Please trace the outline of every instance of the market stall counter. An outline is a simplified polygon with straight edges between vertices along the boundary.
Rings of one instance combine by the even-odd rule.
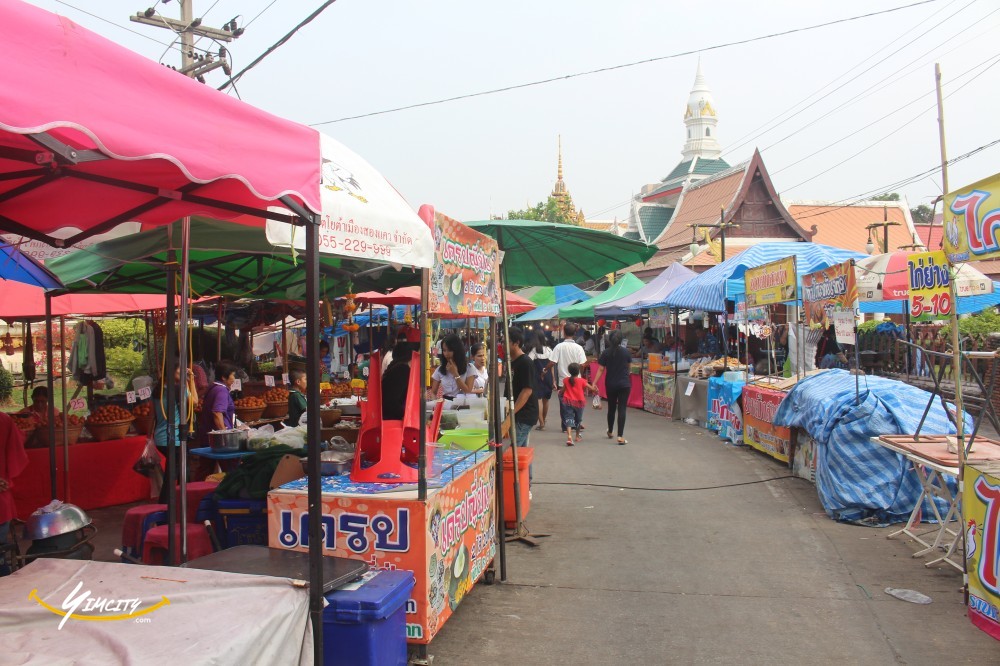
[[[150,480],[135,472],[133,466],[143,452],[148,437],[143,435],[97,442],[79,442],[69,447],[69,491],[64,500],[88,510],[130,503],[150,499]],[[18,518],[25,519],[36,509],[47,504],[51,499],[49,448],[30,448],[26,450],[29,461],[28,466],[12,485]],[[65,481],[62,446],[57,447],[58,487],[63,489]]]
[[[633,363],[630,375],[631,383],[631,391],[629,397],[628,407],[636,409],[643,409],[644,405],[643,388],[643,381],[641,372],[641,366]],[[597,385],[599,395],[603,400],[607,400],[607,393],[605,385],[606,374],[602,376]],[[589,362],[589,377],[594,377],[599,367],[597,360]]]
[[[677,377],[677,382],[675,394],[676,398],[674,413],[674,420],[690,420],[705,424],[708,410],[708,396],[709,380],[701,379],[680,373]]]
[[[373,568],[411,570],[417,580],[406,609],[407,638],[411,644],[426,645],[432,640],[462,600],[488,569],[496,553],[496,518],[495,455],[487,447],[476,452],[440,448],[434,452],[433,468],[428,470],[428,495],[426,501],[418,501],[416,484],[354,483],[347,474],[322,478],[322,518],[325,529],[324,554],[363,560]],[[306,480],[302,479],[282,486],[268,493],[268,535],[271,548],[305,551],[308,547]]]
[[[792,433],[790,428],[774,425],[774,416],[787,393],[753,384],[743,387],[742,402],[744,422],[744,443],[784,463],[789,463],[792,444]]]

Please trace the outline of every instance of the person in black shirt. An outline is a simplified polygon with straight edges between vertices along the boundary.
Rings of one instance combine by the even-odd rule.
[[[402,338],[399,338],[392,351],[392,359],[381,379],[382,407],[382,420],[402,420],[404,416],[411,368],[412,346]]]
[[[827,369],[847,366],[847,359],[843,349],[836,338],[835,326],[831,323],[828,328],[824,333],[817,346],[817,350],[815,358],[816,368]]]
[[[524,333],[520,328],[511,328],[509,332],[509,346],[511,357],[511,376],[514,402],[514,430],[516,446],[526,447],[532,429],[538,421],[538,401],[534,399],[535,383],[535,374],[533,365],[527,354],[523,351]],[[532,473],[529,467],[529,480]]]
[[[608,402],[607,428],[607,438],[612,439],[615,419],[617,412],[617,443],[622,446],[628,442],[624,437],[624,429],[628,402],[631,390],[631,380],[630,371],[631,355],[627,349],[621,346],[622,334],[618,329],[611,332],[608,347],[598,360],[599,366],[593,382],[595,387],[603,374],[607,372],[605,383]]]

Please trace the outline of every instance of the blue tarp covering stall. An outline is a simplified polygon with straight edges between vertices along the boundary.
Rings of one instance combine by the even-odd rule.
[[[817,443],[816,460],[816,482],[819,498],[829,516],[840,521],[873,525],[882,525],[907,520],[921,493],[920,483],[909,462],[902,456],[871,441],[874,436],[915,433],[922,413],[931,397],[930,393],[895,380],[871,376],[860,377],[860,405],[856,404],[855,376],[844,370],[830,370],[799,381],[782,402],[774,418],[774,425],[804,429]],[[956,431],[936,399],[921,430],[927,434],[952,434]],[[942,499],[938,500],[942,516],[948,510]],[[926,503],[923,515],[931,515],[931,507]]]
[[[514,320],[517,323],[540,321],[546,321],[559,318],[559,309],[580,302],[576,299],[572,299],[566,302],[548,305],[544,305],[521,315]]]

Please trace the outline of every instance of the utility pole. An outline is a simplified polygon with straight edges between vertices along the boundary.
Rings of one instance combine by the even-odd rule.
[[[226,23],[221,29],[202,25],[202,19],[194,16],[194,0],[177,0],[181,11],[181,19],[176,19],[160,15],[153,6],[130,17],[130,21],[159,28],[167,29],[179,36],[181,47],[181,67],[178,71],[186,76],[197,79],[204,83],[204,75],[220,67],[227,76],[232,75],[227,49],[220,45],[217,53],[199,53],[195,51],[194,40],[196,36],[209,39],[216,43],[221,42],[229,43],[243,34],[244,29],[239,27],[235,18]],[[161,0],[164,5],[171,0]]]

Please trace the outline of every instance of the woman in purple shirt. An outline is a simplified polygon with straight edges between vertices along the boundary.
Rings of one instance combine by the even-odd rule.
[[[204,397],[202,410],[199,420],[199,439],[204,446],[208,446],[208,433],[212,431],[230,429],[234,427],[235,420],[235,406],[230,391],[235,379],[237,367],[229,361],[222,361],[215,367],[216,380],[209,388]]]

